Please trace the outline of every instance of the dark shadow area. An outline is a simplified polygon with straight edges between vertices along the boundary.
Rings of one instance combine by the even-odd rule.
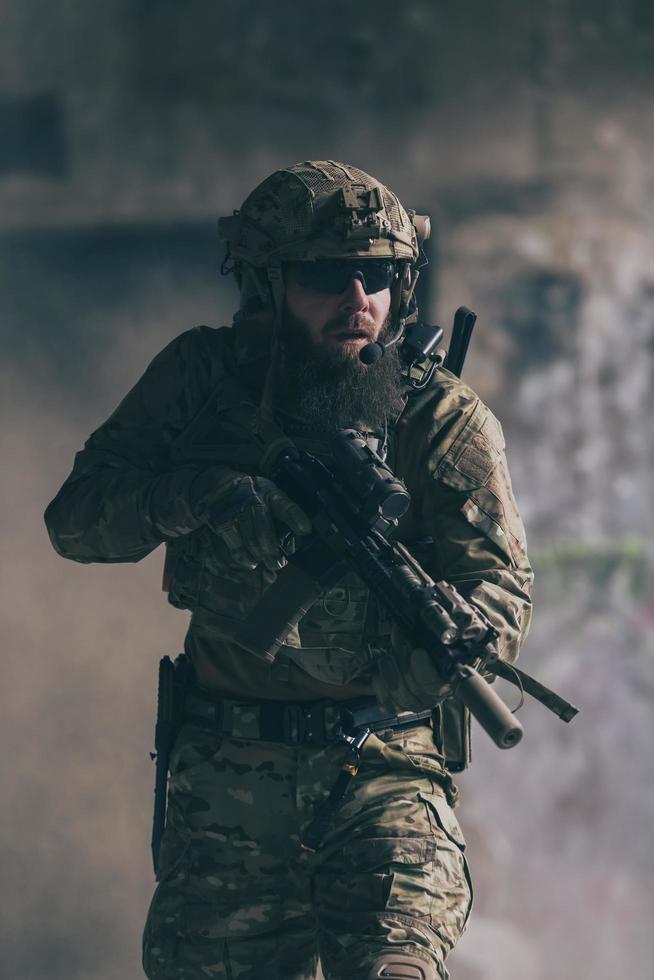
[[[64,228],[0,234],[0,300],[5,337],[5,354],[22,372],[37,372],[82,398],[97,394],[99,365],[124,331],[138,330],[145,303],[183,305],[178,333],[200,321],[183,319],[195,296],[198,316],[216,315],[225,286],[218,273],[223,253],[213,221],[173,225],[129,225],[121,227]]]

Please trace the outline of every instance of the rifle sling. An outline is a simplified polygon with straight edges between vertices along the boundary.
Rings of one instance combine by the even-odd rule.
[[[487,664],[484,670],[502,678],[517,687],[522,689],[528,694],[537,700],[565,722],[570,722],[578,712],[577,708],[525,672],[500,660]]]

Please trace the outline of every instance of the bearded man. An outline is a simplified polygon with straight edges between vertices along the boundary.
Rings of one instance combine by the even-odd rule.
[[[220,978],[297,980],[314,977],[319,957],[326,980],[370,980],[377,977],[431,980],[448,976],[444,962],[466,925],[472,896],[451,775],[468,763],[468,714],[426,655],[420,658],[354,572],[347,575],[307,611],[271,665],[237,639],[291,553],[312,531],[310,519],[269,478],[261,460],[278,432],[321,458],[328,458],[327,441],[341,428],[355,428],[405,482],[413,500],[396,533],[435,579],[447,581],[495,627],[494,655],[513,662],[529,625],[531,579],[523,528],[512,496],[500,425],[472,391],[440,365],[416,394],[399,353],[405,326],[417,317],[414,296],[423,220],[404,209],[393,192],[361,170],[328,160],[295,165],[270,175],[221,226],[242,294],[233,328],[198,327],[181,335],[160,353],[108,421],[90,437],[45,518],[57,552],[79,562],[137,561],[165,542],[169,602],[193,612],[184,649],[192,668],[170,765],[167,823],[157,866],[158,883],[144,933],[144,969],[150,980]],[[342,739],[357,712],[383,704],[385,720],[362,745],[360,772],[316,850],[305,850],[300,843],[338,775],[345,751]],[[362,348],[381,341],[385,356],[364,364]]]

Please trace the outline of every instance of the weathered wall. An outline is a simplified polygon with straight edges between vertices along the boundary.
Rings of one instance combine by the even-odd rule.
[[[151,725],[157,657],[179,649],[186,617],[166,607],[159,592],[160,554],[137,566],[85,567],[63,562],[49,549],[40,514],[71,466],[72,455],[168,339],[195,322],[228,323],[234,304],[233,285],[215,275],[220,259],[213,223],[274,167],[308,157],[348,159],[387,180],[409,204],[434,214],[429,314],[447,326],[457,305],[465,302],[481,315],[465,375],[503,420],[519,502],[526,518],[538,580],[536,617],[523,662],[582,705],[582,715],[568,728],[532,704],[523,709],[527,736],[518,750],[500,754],[477,732],[475,768],[464,778],[462,818],[477,879],[478,912],[451,966],[456,980],[545,979],[553,961],[562,980],[648,975],[652,957],[651,718],[652,349],[654,342],[653,152],[654,14],[644,0],[504,0],[455,4],[423,0],[315,4],[157,0],[44,4],[6,0],[0,13],[0,303],[4,342],[2,371],[4,504],[0,517],[7,561],[3,589],[7,675],[1,725],[9,776],[5,778],[3,955],[7,977],[97,980],[138,977],[138,936],[152,884],[148,866]]]

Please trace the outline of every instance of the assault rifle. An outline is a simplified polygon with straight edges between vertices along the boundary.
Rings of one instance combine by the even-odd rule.
[[[281,439],[267,468],[273,481],[306,512],[312,521],[313,533],[287,555],[288,562],[236,635],[235,640],[271,664],[288,635],[321,594],[335,585],[347,571],[355,570],[415,646],[428,650],[440,674],[500,748],[516,746],[523,734],[522,726],[473,664],[481,658],[485,672],[498,674],[516,682],[509,671],[518,677],[517,685],[532,694],[567,722],[578,710],[521,672],[489,656],[489,647],[498,634],[481,615],[473,629],[465,630],[463,639],[457,629],[448,629],[443,623],[460,621],[464,598],[447,582],[434,582],[402,543],[391,539],[400,517],[410,508],[408,489],[356,430],[349,429],[339,432],[330,443],[331,461],[329,466],[311,454],[296,447],[289,439]]]

